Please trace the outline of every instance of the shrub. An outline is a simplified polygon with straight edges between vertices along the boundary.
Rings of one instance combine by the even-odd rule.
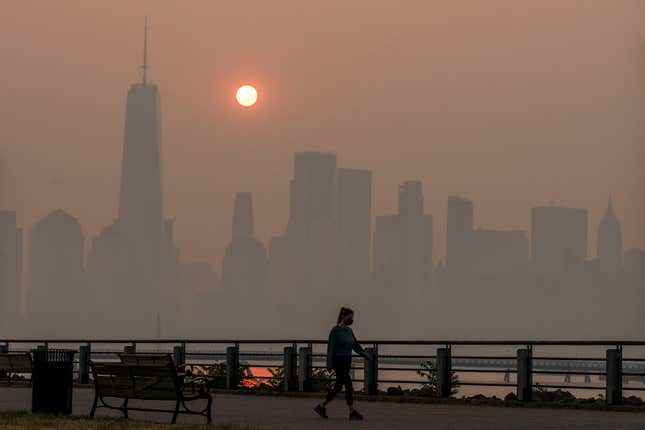
[[[422,387],[418,390],[417,394],[430,397],[439,397],[439,380],[436,368],[436,360],[428,360],[420,364],[420,368],[417,372],[417,374],[427,379],[427,382],[423,383]],[[457,375],[455,372],[451,372],[451,388],[450,397],[455,397],[458,393],[459,380]]]

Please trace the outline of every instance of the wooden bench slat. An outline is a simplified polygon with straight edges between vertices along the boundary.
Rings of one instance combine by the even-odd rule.
[[[0,370],[8,372],[17,373],[31,373],[32,369],[32,361],[30,353],[0,353]]]
[[[0,380],[11,384],[15,381],[26,382],[30,381],[22,378],[16,378],[15,375],[22,374],[32,374],[32,361],[30,353],[8,352],[10,353],[0,353],[0,373],[5,374],[0,377]]]
[[[171,354],[167,353],[123,353],[119,355],[122,363],[134,365],[163,365],[174,366],[174,361]]]

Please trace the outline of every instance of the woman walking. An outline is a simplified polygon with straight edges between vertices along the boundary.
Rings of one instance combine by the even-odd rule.
[[[368,355],[358,343],[350,326],[353,324],[354,313],[352,309],[348,308],[342,307],[337,320],[337,325],[332,328],[329,335],[327,355],[327,368],[334,370],[336,378],[334,383],[327,394],[324,402],[316,406],[314,411],[323,418],[327,418],[326,409],[327,404],[345,387],[345,397],[349,410],[349,420],[362,420],[363,416],[353,408],[353,387],[350,374],[352,357],[352,350],[364,358],[369,359]]]

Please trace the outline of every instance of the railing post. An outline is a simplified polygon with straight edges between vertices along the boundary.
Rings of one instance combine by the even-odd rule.
[[[519,401],[527,402],[532,400],[533,387],[532,356],[532,350],[529,348],[525,349],[519,349],[517,352],[517,397]]]
[[[298,389],[297,366],[297,356],[296,347],[292,346],[284,347],[283,358],[283,391],[295,391]]]
[[[371,395],[378,395],[378,351],[376,346],[370,348],[366,348],[365,351],[368,357],[364,359],[364,390],[366,394]]]
[[[620,348],[615,349],[610,349],[606,351],[606,401],[607,405],[618,405],[622,404],[622,352]]]
[[[239,346],[229,346],[226,350],[226,389],[228,390],[237,389],[239,385],[240,381],[239,369],[240,365],[239,360]]]
[[[452,385],[451,376],[452,372],[451,365],[451,350],[449,346],[437,349],[436,368],[438,384],[438,394],[440,398],[447,399],[451,397]]]
[[[298,370],[299,390],[302,392],[307,392],[312,390],[312,367],[313,363],[312,354],[312,347],[302,347],[299,349],[298,360]]]
[[[176,366],[183,366],[185,363],[185,346],[183,343],[182,345],[174,346],[173,351],[173,358]]]
[[[89,384],[89,364],[91,353],[91,344],[87,343],[89,344],[79,346],[79,382],[82,384]]]

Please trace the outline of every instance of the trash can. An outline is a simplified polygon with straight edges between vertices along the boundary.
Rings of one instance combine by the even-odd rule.
[[[72,411],[74,350],[44,349],[32,350],[33,358],[32,385],[32,412],[40,413],[71,415]]]

